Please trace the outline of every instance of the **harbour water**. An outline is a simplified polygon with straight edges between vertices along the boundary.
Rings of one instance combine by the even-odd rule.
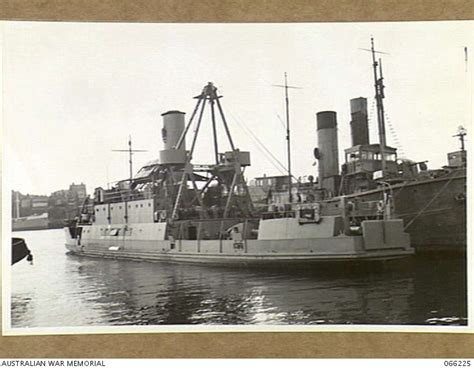
[[[59,229],[24,232],[15,232],[13,236],[24,237],[34,256],[33,266],[24,260],[12,266],[11,315],[13,328],[23,328],[134,325],[195,324],[218,325],[237,324],[241,325],[336,324],[467,325],[466,265],[463,258],[418,256],[407,260],[369,270],[365,267],[351,268],[320,268],[285,270],[235,269],[216,267],[87,258],[68,255],[64,247],[64,231]]]

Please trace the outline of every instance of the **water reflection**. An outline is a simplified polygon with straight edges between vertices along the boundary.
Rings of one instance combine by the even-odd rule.
[[[217,324],[381,324],[466,324],[466,292],[465,267],[462,260],[419,258],[376,270],[314,267],[297,270],[271,270],[239,269],[160,263],[150,263],[104,259],[93,259],[64,254],[62,233],[54,231],[29,232],[29,246],[35,254],[36,262],[32,269],[27,264],[13,270],[12,307],[12,326],[17,327],[45,327],[102,325]],[[24,282],[34,280],[34,284]]]
[[[97,294],[93,299],[94,309],[98,309],[109,324],[267,324],[369,323],[373,324],[406,322],[410,315],[410,296],[414,294],[413,278],[400,277],[386,273],[382,275],[362,273],[343,276],[317,273],[289,273],[266,271],[235,270],[187,265],[103,260],[91,265],[77,269],[78,280],[86,284],[78,286],[81,291],[93,288]],[[82,261],[81,257],[68,256]]]
[[[430,258],[415,259],[415,264],[412,269],[412,276],[416,291],[411,297],[410,301],[412,306],[414,320],[425,324],[454,325],[467,325],[467,268],[465,259],[440,257],[428,257]]]
[[[31,306],[32,298],[27,295],[12,295],[12,312],[11,316],[12,326],[30,326],[30,322],[32,321],[32,316],[34,313],[33,307]]]

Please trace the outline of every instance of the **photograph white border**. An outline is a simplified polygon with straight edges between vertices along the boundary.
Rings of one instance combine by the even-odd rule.
[[[179,325],[121,326],[108,326],[36,328],[12,328],[11,323],[11,252],[10,248],[12,235],[11,226],[11,193],[12,189],[9,180],[4,174],[8,172],[4,169],[9,165],[5,161],[5,154],[6,146],[2,144],[2,166],[1,170],[2,176],[2,226],[1,230],[2,236],[2,271],[1,275],[2,291],[2,336],[56,335],[95,334],[163,333],[246,332],[379,332],[430,333],[474,333],[474,327],[474,283],[473,279],[474,275],[473,253],[472,214],[473,209],[472,190],[474,184],[472,178],[473,148],[472,139],[467,139],[468,148],[467,209],[467,233],[468,241],[467,254],[468,324],[464,326],[418,325],[301,325],[297,324],[293,325]],[[2,113],[0,120],[2,122],[0,134],[3,142],[5,138],[3,128],[4,118]],[[3,67],[0,63],[1,72],[0,77],[0,86],[3,86]],[[0,108],[3,113],[3,97],[0,101]],[[4,24],[11,21],[0,21],[0,28]],[[2,31],[1,36],[0,45],[4,43]]]

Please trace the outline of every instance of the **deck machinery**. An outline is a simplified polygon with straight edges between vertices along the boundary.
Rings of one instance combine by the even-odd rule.
[[[216,87],[210,81],[196,98],[197,102],[188,122],[185,125],[185,113],[174,110],[163,113],[162,139],[163,148],[159,153],[159,158],[147,164],[132,178],[120,181],[110,191],[99,187],[95,191],[94,201],[84,206],[81,222],[94,222],[99,210],[97,205],[104,205],[105,216],[103,220],[104,225],[122,223],[131,224],[136,216],[129,213],[134,211],[135,206],[143,206],[138,202],[148,198],[152,203],[147,203],[153,210],[153,222],[167,221],[170,225],[170,231],[175,237],[182,236],[183,226],[179,224],[186,221],[193,234],[196,230],[190,225],[189,220],[206,220],[208,224],[215,222],[222,224],[222,219],[250,219],[255,217],[252,203],[244,176],[244,169],[250,165],[250,153],[236,148],[228,126]],[[211,143],[214,149],[214,164],[192,164],[197,139],[203,125],[206,106],[210,112],[210,119],[213,133]],[[218,128],[224,129],[230,151],[219,152]],[[114,203],[124,211],[117,215],[113,207]],[[225,232],[226,221],[219,228],[218,232]],[[188,151],[186,147],[187,139],[192,143]],[[193,133],[189,132],[194,124]]]

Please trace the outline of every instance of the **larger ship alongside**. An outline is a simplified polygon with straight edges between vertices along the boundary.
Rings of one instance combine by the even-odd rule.
[[[329,188],[341,195],[350,195],[348,197],[369,200],[382,199],[384,191],[391,191],[393,202],[393,213],[404,221],[405,229],[410,235],[412,244],[418,252],[466,252],[467,231],[466,214],[466,173],[467,155],[464,145],[465,131],[461,126],[457,135],[461,142],[461,150],[447,153],[447,164],[439,169],[429,170],[425,162],[419,162],[397,158],[397,149],[386,145],[386,130],[384,106],[385,90],[381,59],[376,60],[373,39],[371,47],[373,67],[379,142],[375,144],[370,144],[368,131],[367,104],[364,98],[351,99],[351,117],[352,147],[345,150],[345,160],[340,173],[324,173],[321,179],[323,189],[329,183]],[[337,188],[331,187],[335,180]]]
[[[372,40],[372,53],[379,143],[369,143],[367,99],[361,97],[350,100],[352,146],[344,151],[344,164],[339,167],[338,130],[336,112],[326,111],[317,113],[317,121],[318,147],[313,151],[318,164],[318,179],[295,183],[293,187],[293,197],[303,201],[310,199],[329,199],[345,196],[348,201],[379,201],[381,210],[384,206],[386,192],[390,193],[392,215],[403,220],[405,231],[410,234],[412,246],[419,252],[448,252],[465,254],[466,250],[467,233],[466,212],[466,175],[467,153],[464,146],[465,131],[461,126],[457,135],[461,143],[460,151],[447,153],[447,164],[439,169],[429,170],[425,161],[419,162],[398,158],[396,148],[388,146],[386,142],[385,115],[383,102],[385,89],[380,60],[375,59],[374,45]],[[257,179],[255,188],[251,188],[264,203],[279,207],[288,200],[288,182],[283,175],[269,178],[262,177]]]

